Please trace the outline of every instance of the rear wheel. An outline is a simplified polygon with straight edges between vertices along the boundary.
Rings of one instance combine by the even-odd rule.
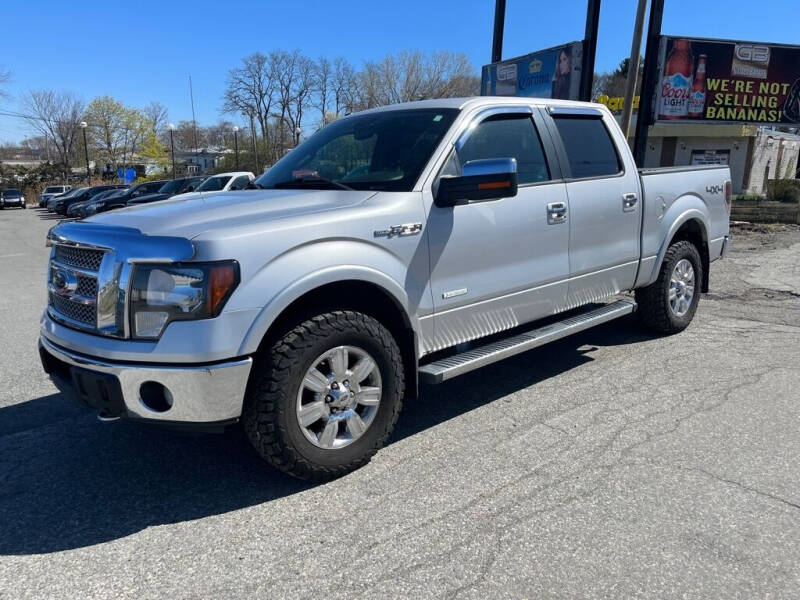
[[[703,279],[702,263],[698,250],[690,241],[680,241],[671,245],[666,252],[658,278],[654,283],[646,287],[636,290],[639,320],[648,328],[656,332],[669,334],[679,332],[686,328],[692,320],[698,306],[700,294],[700,286]]]
[[[301,479],[322,480],[340,476],[367,463],[388,438],[399,415],[404,389],[404,374],[399,348],[386,328],[369,316],[351,311],[332,311],[306,320],[292,328],[257,358],[248,388],[242,420],[247,436],[258,453],[268,462],[279,469]]]

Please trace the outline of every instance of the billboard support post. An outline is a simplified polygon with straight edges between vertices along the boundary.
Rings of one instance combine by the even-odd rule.
[[[594,70],[598,33],[601,0],[588,0],[585,33],[583,44],[583,56],[579,99],[583,101],[591,101]]]
[[[492,52],[491,63],[501,62],[502,58],[503,39],[504,31],[505,18],[506,0],[496,0],[495,5],[494,27],[493,34]]]
[[[638,77],[639,63],[647,0],[638,0],[637,12],[636,14],[632,42],[631,53],[629,58],[628,69],[621,122],[621,127],[627,140],[629,136],[635,90]]]
[[[664,5],[664,0],[651,0],[646,46],[643,77],[633,151],[635,161],[638,167],[643,167],[647,146],[648,129],[652,119],[654,98],[658,81],[658,56]]]

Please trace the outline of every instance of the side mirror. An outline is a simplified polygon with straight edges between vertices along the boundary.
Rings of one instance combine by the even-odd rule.
[[[462,175],[458,177],[442,177],[439,181],[439,185],[435,200],[436,205],[440,207],[449,207],[477,202],[516,196],[518,189],[517,162],[515,158],[500,158],[468,161],[462,166]]]

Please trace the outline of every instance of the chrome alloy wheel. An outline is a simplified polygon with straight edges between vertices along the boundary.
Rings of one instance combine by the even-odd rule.
[[[670,279],[669,296],[669,301],[671,310],[676,317],[683,317],[688,312],[691,306],[695,291],[695,271],[690,261],[686,259],[681,259],[675,266]]]
[[[315,446],[325,449],[337,449],[348,445],[361,437],[372,423],[378,411],[382,392],[381,373],[375,361],[364,349],[352,346],[339,346],[325,352],[314,361],[304,376],[297,395],[296,411],[298,423],[306,438]]]

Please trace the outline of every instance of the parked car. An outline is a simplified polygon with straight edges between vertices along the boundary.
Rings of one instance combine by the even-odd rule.
[[[106,198],[119,192],[119,190],[113,188],[101,192],[89,199],[71,204],[67,210],[66,217],[81,218],[87,216],[84,211],[87,206],[97,202],[101,202]]]
[[[77,203],[93,199],[99,193],[112,189],[124,189],[129,186],[122,184],[109,184],[107,185],[100,185],[84,188],[76,195],[67,197],[66,195],[55,198],[52,202],[53,211],[59,214],[66,215],[70,206]]]
[[[200,176],[190,177],[174,179],[167,182],[158,190],[158,192],[133,198],[128,201],[128,205],[134,205],[150,203],[166,199],[176,195],[194,191],[196,187],[206,179]]]
[[[15,207],[26,209],[25,198],[20,189],[8,188],[6,189],[0,190],[0,210],[7,208]]]
[[[252,172],[229,172],[210,176],[196,188],[195,192],[211,192],[237,190],[247,189],[249,185],[255,178]]]
[[[39,208],[45,208],[50,199],[68,192],[74,188],[70,185],[54,185],[52,186],[48,186],[39,197]]]
[[[709,266],[729,249],[730,169],[726,166],[637,169],[625,137],[611,112],[603,105],[531,98],[480,97],[421,101],[356,113],[325,126],[256,180],[256,190],[204,195],[203,201],[158,203],[135,211],[105,213],[80,222],[59,224],[50,233],[49,303],[41,323],[41,358],[45,370],[63,392],[92,406],[107,420],[119,417],[153,423],[216,428],[240,420],[255,450],[275,467],[300,478],[320,480],[338,476],[365,464],[391,434],[404,398],[416,397],[418,381],[437,383],[633,312],[652,331],[671,335],[688,327],[709,284]]]
[[[157,192],[163,187],[166,181],[163,180],[159,181],[154,181],[137,184],[123,190],[114,190],[109,194],[105,194],[101,197],[95,197],[91,202],[83,203],[76,215],[82,218],[99,213],[114,209],[125,207],[130,200]]]
[[[84,187],[74,187],[70,191],[60,195],[52,197],[47,201],[46,207],[49,212],[54,212],[54,207],[57,200],[65,200],[73,197],[79,194],[84,190],[88,188]]]

